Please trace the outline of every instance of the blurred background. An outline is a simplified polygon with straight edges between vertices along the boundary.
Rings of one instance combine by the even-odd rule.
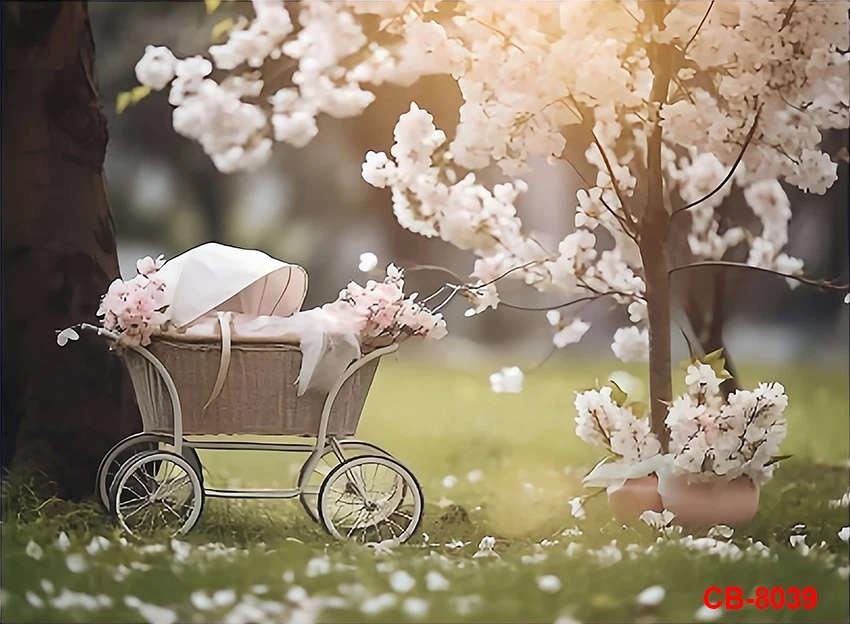
[[[367,150],[388,151],[396,119],[414,101],[434,114],[437,126],[449,130],[456,125],[460,98],[452,80],[428,79],[409,89],[383,88],[364,117],[349,121],[320,117],[320,134],[308,147],[298,150],[277,143],[272,161],[257,171],[226,176],[218,172],[199,146],[173,132],[167,94],[155,93],[117,116],[116,95],[137,85],[133,69],[148,44],[169,46],[178,57],[202,53],[208,44],[211,29],[223,16],[207,16],[202,2],[121,2],[89,3],[96,44],[101,96],[109,119],[110,138],[106,166],[110,204],[115,219],[121,268],[124,278],[134,275],[136,258],[163,253],[169,258],[206,241],[260,249],[277,258],[305,266],[311,278],[305,309],[331,301],[348,281],[367,279],[357,268],[360,254],[369,250],[378,255],[380,265],[440,264],[464,276],[470,272],[474,258],[438,240],[425,239],[402,230],[392,215],[390,193],[369,187],[360,177],[360,165]],[[730,284],[725,340],[735,360],[778,364],[804,361],[847,370],[848,307],[837,293],[821,293],[805,286],[791,290],[781,279],[759,274],[735,275]],[[542,312],[525,312],[501,308],[477,318],[464,318],[465,302],[460,299],[447,308],[450,339],[417,350],[420,355],[458,366],[485,356],[501,359],[542,360],[551,351],[551,331]],[[848,282],[848,164],[840,162],[838,183],[823,197],[790,192],[794,211],[787,253],[805,259],[807,275]],[[552,168],[543,161],[525,178],[531,188],[518,207],[527,227],[551,250],[571,229],[579,180],[567,164]],[[612,357],[609,347],[614,329],[627,323],[624,310],[613,311],[600,301],[580,313],[593,327],[582,342],[555,355],[566,359],[589,353]],[[557,303],[517,284],[508,282],[502,289],[502,300],[532,307]],[[409,290],[428,293],[442,284],[446,276],[421,272],[409,275]],[[832,154],[848,142],[846,131],[826,137]],[[674,356],[680,359],[687,355],[684,341],[676,340]],[[696,273],[674,279],[706,279]]]

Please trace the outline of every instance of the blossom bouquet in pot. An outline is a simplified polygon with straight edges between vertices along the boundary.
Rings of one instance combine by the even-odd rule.
[[[759,488],[771,478],[778,461],[785,457],[778,455],[779,447],[788,430],[783,414],[788,402],[783,386],[777,383],[761,384],[754,390],[738,390],[724,398],[719,386],[730,377],[720,351],[685,364],[686,392],[674,399],[668,410],[665,422],[669,440],[668,451],[664,453],[644,414],[647,410],[640,402],[629,402],[628,396],[614,383],[579,393],[576,398],[576,433],[586,442],[607,448],[610,453],[584,480],[585,486],[606,488],[610,503],[617,517],[626,521],[635,521],[645,511],[671,511],[678,524],[693,528],[717,525],[740,526],[750,522],[758,509]]]

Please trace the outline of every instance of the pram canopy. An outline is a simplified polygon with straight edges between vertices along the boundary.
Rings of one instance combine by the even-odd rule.
[[[166,262],[156,275],[165,283],[164,301],[168,307],[167,315],[175,328],[182,328],[212,311],[227,311],[259,316],[289,317],[299,311],[306,295],[308,280],[307,273],[302,267],[275,259],[261,251],[237,248],[215,243],[206,243],[190,250]]]

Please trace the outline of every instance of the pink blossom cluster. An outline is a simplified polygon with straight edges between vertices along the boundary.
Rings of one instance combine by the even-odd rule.
[[[358,332],[361,344],[365,346],[377,346],[413,336],[437,340],[447,335],[446,324],[441,314],[432,312],[423,305],[415,302],[415,294],[408,297],[404,295],[403,271],[391,264],[387,270],[387,275],[382,282],[369,280],[364,287],[352,281],[341,293],[335,302],[323,306],[326,311],[353,325]]]
[[[119,334],[121,342],[128,345],[148,345],[151,341],[151,335],[160,328],[165,321],[164,284],[156,275],[164,263],[164,256],[160,256],[155,260],[149,257],[142,258],[137,263],[138,275],[126,282],[119,278],[112,282],[107,293],[103,296],[97,316],[103,316],[103,327]]]

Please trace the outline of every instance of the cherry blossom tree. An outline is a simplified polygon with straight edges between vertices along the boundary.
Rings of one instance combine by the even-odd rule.
[[[803,277],[803,261],[784,253],[792,207],[781,182],[822,195],[837,179],[837,161],[821,149],[822,131],[849,127],[848,6],[841,2],[757,1],[394,2],[253,0],[253,15],[236,20],[223,43],[210,46],[208,56],[178,59],[166,48],[150,46],[135,70],[141,83],[157,91],[168,87],[175,131],[198,142],[223,173],[254,168],[266,162],[276,141],[300,148],[318,134],[317,116],[356,117],[375,99],[370,88],[387,82],[406,86],[431,73],[453,77],[463,97],[459,125],[448,133],[435,127],[432,116],[414,103],[397,121],[391,153],[367,153],[361,171],[366,183],[390,190],[397,222],[414,233],[441,239],[476,255],[468,289],[474,314],[499,305],[498,278],[520,279],[538,291],[562,296],[565,304],[548,308],[557,347],[580,341],[590,324],[569,312],[573,306],[605,297],[627,308],[630,324],[615,331],[612,348],[618,359],[649,362],[651,429],[666,449],[665,419],[673,398],[671,379],[671,274],[704,266],[753,269],[785,277],[791,287],[804,283],[826,288],[837,286]],[[574,205],[576,231],[549,250],[524,229],[515,204],[528,187],[520,178],[540,158],[569,160],[585,183]],[[715,213],[736,184],[760,225],[752,229],[722,224]],[[474,173],[494,163],[512,180],[487,188]],[[727,251],[748,249],[745,264],[729,261]],[[674,262],[673,249],[687,249],[681,262]],[[585,162],[576,163],[572,155],[583,152]]]

